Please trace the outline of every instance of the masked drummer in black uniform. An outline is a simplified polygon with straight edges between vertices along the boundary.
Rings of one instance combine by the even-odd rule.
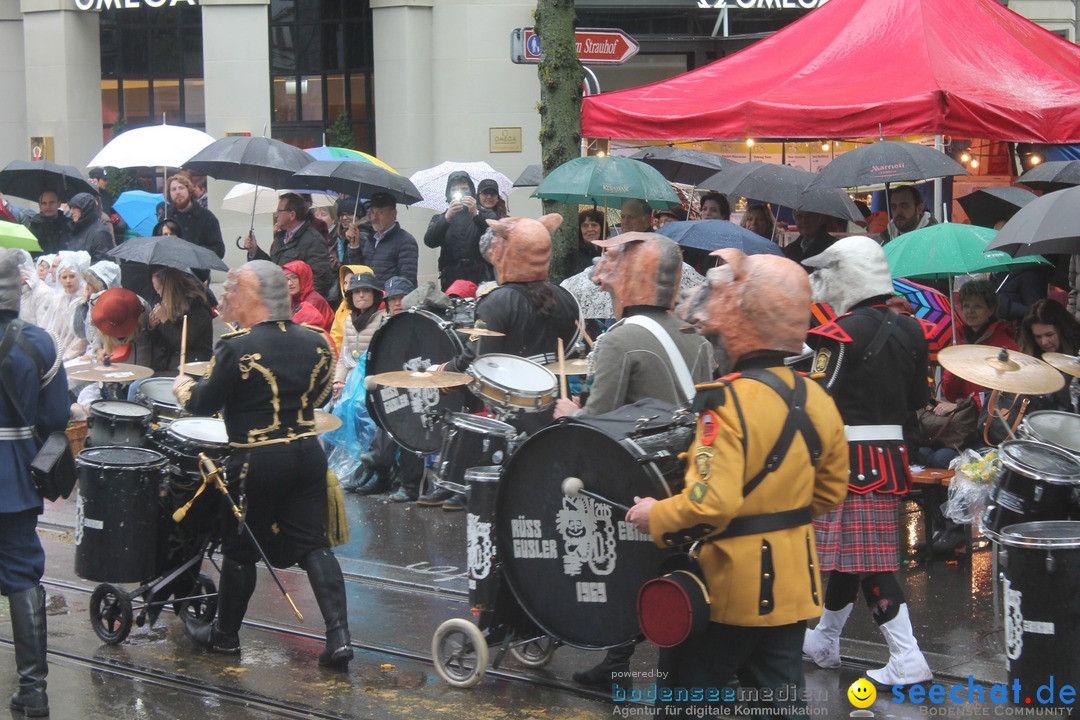
[[[288,290],[279,265],[256,259],[229,273],[221,306],[223,320],[236,323],[243,329],[223,336],[217,345],[207,373],[200,382],[180,374],[172,387],[187,411],[205,417],[221,410],[232,450],[226,464],[226,476],[233,499],[246,502],[246,522],[274,567],[302,566],[306,571],[326,626],[326,647],[319,657],[319,665],[343,669],[353,657],[342,573],[327,540],[326,457],[316,436],[313,410],[326,402],[330,392],[335,357],[323,332],[292,323]],[[238,632],[256,583],[256,562],[261,556],[247,535],[238,533],[230,513],[222,545],[223,556],[216,621],[211,624],[184,617],[186,634],[198,645],[216,652],[235,654],[240,651]]]
[[[549,213],[538,220],[527,218],[507,218],[487,221],[494,233],[485,255],[494,268],[499,286],[477,300],[476,325],[504,334],[497,337],[479,337],[465,344],[464,352],[442,366],[445,371],[465,372],[477,356],[490,353],[502,353],[526,358],[544,365],[556,361],[559,338],[568,349],[576,338],[580,313],[577,302],[569,292],[547,281],[551,254],[551,233],[563,222],[560,215]],[[524,414],[506,421],[520,431],[530,434],[552,420],[552,410],[544,412]],[[417,501],[422,505],[437,505],[454,497],[452,492],[438,489]]]

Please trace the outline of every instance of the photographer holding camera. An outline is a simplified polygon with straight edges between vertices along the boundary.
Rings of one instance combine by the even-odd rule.
[[[497,219],[495,212],[478,204],[473,181],[466,171],[457,171],[450,174],[447,181],[446,198],[449,205],[445,212],[432,218],[424,237],[424,244],[431,248],[440,248],[439,267],[441,287],[444,291],[456,280],[464,279],[478,284],[494,278],[492,268],[482,257],[479,247],[479,239],[487,229],[486,219]]]

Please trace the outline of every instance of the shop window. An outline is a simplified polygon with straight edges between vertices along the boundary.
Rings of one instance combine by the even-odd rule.
[[[321,26],[322,42],[323,72],[339,72],[345,70],[345,58],[344,35],[343,26],[339,23],[329,23]]]
[[[120,116],[118,80],[102,80],[101,84],[102,104],[102,121],[104,126],[111,126]]]
[[[331,75],[326,78],[326,90],[327,122],[332,123],[341,113],[346,111],[346,102],[345,83],[344,76],[340,75]]]
[[[294,32],[292,26],[275,26],[270,29],[271,40],[270,49],[272,72],[277,73],[295,71],[297,65]]]
[[[360,119],[368,117],[368,78],[365,74],[359,73],[355,73],[350,76],[350,116],[354,119]]]
[[[180,90],[180,84],[178,80],[159,80],[153,80],[153,103],[154,107],[153,118],[158,119],[164,117],[166,122],[174,124],[182,122]]]
[[[323,98],[322,77],[317,75],[303,77],[300,82],[299,88],[301,103],[301,118],[305,121],[323,121]]]
[[[320,28],[316,25],[300,23],[296,27],[296,42],[295,53],[299,71],[307,73],[320,72],[322,67],[322,49]]]
[[[299,120],[298,111],[296,80],[292,78],[276,77],[273,81],[272,99],[273,103],[272,114],[272,121],[276,123],[283,122],[293,122]]]
[[[205,125],[205,106],[204,83],[203,79],[189,79],[184,81],[184,94],[185,120],[187,124],[201,125]]]
[[[134,127],[151,121],[152,117],[150,113],[149,82],[145,80],[133,80],[129,79],[123,81],[123,106],[124,116],[129,127]]]

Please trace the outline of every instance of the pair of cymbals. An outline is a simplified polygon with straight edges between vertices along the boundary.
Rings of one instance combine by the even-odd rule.
[[[332,431],[340,428],[343,424],[342,419],[330,413],[320,410],[314,410],[315,431],[320,434]]]
[[[588,362],[586,358],[565,359],[565,375],[588,375]],[[555,362],[543,366],[548,370],[557,375],[564,374],[559,362]]]
[[[1058,370],[1074,377],[1080,378],[1080,356],[1057,353],[1044,353],[1042,357],[1044,361]]]
[[[369,376],[366,380],[376,384],[410,389],[445,388],[467,385],[472,379],[469,375],[455,372],[425,371],[392,371]]]
[[[118,363],[106,364],[98,364],[74,370],[68,374],[69,379],[81,381],[96,382],[128,383],[144,379],[153,375],[153,370],[148,367],[138,365]]]
[[[1041,360],[1019,352],[996,347],[980,345],[958,345],[945,348],[938,353],[938,360],[942,367],[963,379],[984,387],[1010,393],[1040,395],[1056,392],[1064,386],[1064,379],[1057,369]]]
[[[210,361],[199,361],[197,362],[187,362],[184,366],[184,374],[192,376],[204,376],[207,372],[210,365]]]

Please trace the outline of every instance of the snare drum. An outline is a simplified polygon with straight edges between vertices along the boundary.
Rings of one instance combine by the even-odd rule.
[[[110,446],[143,446],[151,417],[151,411],[143,405],[121,401],[98,400],[90,405],[87,423],[89,429],[86,445],[91,447]]]
[[[1046,410],[1030,413],[1025,417],[1020,427],[1019,433],[1021,437],[1050,444],[1065,450],[1074,456],[1080,457],[1080,415],[1067,412],[1051,410]]]
[[[462,343],[454,329],[457,325],[430,312],[416,307],[389,317],[373,336],[365,369],[368,376],[391,371],[421,371],[452,359],[463,351]],[[437,388],[400,388],[388,386],[376,386],[368,391],[369,410],[376,423],[406,449],[419,453],[434,453],[440,449],[444,437],[440,417],[445,413],[462,411],[466,394],[460,390],[442,391]]]
[[[229,453],[228,437],[224,421],[216,418],[192,417],[178,418],[168,425],[157,429],[151,434],[151,444],[166,457],[174,468],[173,472],[192,477],[201,478],[199,459],[200,453],[206,454],[208,458],[221,462]]]
[[[509,413],[535,413],[544,411],[553,405],[558,395],[558,380],[553,373],[541,365],[528,359],[512,355],[493,353],[477,357],[467,371],[474,379],[468,387],[491,408]]]
[[[458,493],[466,493],[466,471],[471,468],[501,465],[509,455],[514,438],[517,432],[512,425],[490,418],[455,412],[449,417],[435,484]]]
[[[154,422],[169,421],[181,417],[186,414],[182,409],[172,390],[174,378],[164,377],[153,377],[145,380],[140,384],[136,393],[136,401],[145,406],[152,409]]]
[[[1076,513],[1076,496],[1080,481],[1080,461],[1060,448],[1044,443],[1027,440],[1015,440],[1002,443],[1000,449],[1001,467],[991,486],[988,504],[982,518],[982,531],[995,540],[999,540],[1005,527],[1018,523],[1057,520],[1070,520]]]

